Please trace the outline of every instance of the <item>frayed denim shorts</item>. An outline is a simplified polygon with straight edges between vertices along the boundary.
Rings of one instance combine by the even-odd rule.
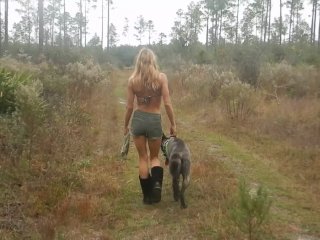
[[[133,115],[131,123],[131,134],[133,137],[144,136],[149,139],[158,139],[162,137],[161,115],[157,113],[152,113],[136,110]]]

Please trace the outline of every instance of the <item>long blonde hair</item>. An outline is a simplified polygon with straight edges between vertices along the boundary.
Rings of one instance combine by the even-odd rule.
[[[133,84],[137,89],[142,90],[144,86],[145,87],[149,89],[156,90],[158,89],[160,85],[160,81],[159,77],[160,73],[157,65],[156,58],[156,57],[152,50],[151,50],[147,48],[142,48],[138,54],[136,60],[135,68],[133,73],[130,78]]]

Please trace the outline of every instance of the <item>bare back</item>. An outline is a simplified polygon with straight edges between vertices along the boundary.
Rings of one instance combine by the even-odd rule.
[[[143,89],[139,89],[132,84],[132,79],[129,80],[129,84],[128,89],[130,93],[130,90],[137,103],[137,109],[141,111],[148,112],[156,113],[160,113],[161,103],[161,101],[162,97],[165,102],[169,95],[168,85],[166,76],[163,72],[159,75],[160,79],[160,84],[159,88],[155,90],[144,87]]]

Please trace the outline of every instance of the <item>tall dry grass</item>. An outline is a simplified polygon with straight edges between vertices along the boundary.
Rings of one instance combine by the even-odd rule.
[[[119,194],[119,183],[115,176],[123,171],[123,167],[115,161],[120,137],[115,132],[118,115],[118,99],[114,98],[113,88],[114,83],[110,76],[111,69],[103,70],[91,60],[69,65],[65,72],[45,62],[38,65],[23,63],[10,59],[11,65],[10,71],[28,71],[35,84],[25,85],[17,94],[17,110],[14,114],[1,116],[0,128],[1,144],[0,178],[3,184],[0,185],[1,213],[5,206],[16,206],[2,220],[7,226],[8,231],[0,231],[0,238],[11,238],[56,239],[62,237],[63,227],[68,226],[75,230],[79,224],[90,221],[98,225],[103,221],[114,221],[110,198],[116,199]],[[9,195],[2,190],[8,188],[8,184],[14,184]],[[18,225],[14,224],[15,220],[23,224]],[[82,231],[74,235],[82,236]],[[104,216],[98,220],[98,216]]]
[[[247,98],[247,106],[252,106],[250,110],[252,114],[245,118],[236,118],[224,113],[228,110],[219,100],[223,95],[223,87],[226,82],[234,81],[238,78],[232,70],[225,72],[214,66],[190,66],[181,71],[173,73],[169,76],[173,97],[175,104],[192,116],[198,124],[204,124],[211,127],[215,131],[223,133],[248,146],[259,145],[260,154],[264,154],[278,162],[280,171],[320,194],[318,173],[320,169],[319,161],[320,151],[320,102],[319,97],[320,87],[319,83],[320,75],[319,70],[310,66],[292,66],[286,63],[268,65],[261,66],[258,85],[252,98]],[[272,141],[273,149],[263,148],[264,140],[269,148]],[[241,98],[234,97],[234,101],[237,105]]]

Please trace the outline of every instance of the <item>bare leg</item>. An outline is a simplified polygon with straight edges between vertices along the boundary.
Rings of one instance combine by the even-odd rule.
[[[143,203],[146,204],[152,204],[151,194],[152,192],[152,180],[149,174],[148,161],[148,155],[146,143],[147,143],[146,138],[143,136],[137,136],[139,137],[134,137],[133,140],[139,155],[139,177],[141,188],[143,195]]]
[[[150,154],[150,160],[151,168],[156,166],[160,166],[161,165],[158,157],[161,143],[161,139],[148,139],[148,142]]]
[[[148,165],[148,156],[146,144],[146,138],[143,136],[137,136],[139,137],[134,137],[133,140],[139,155],[139,176],[143,179],[144,179],[148,178],[149,174]]]

